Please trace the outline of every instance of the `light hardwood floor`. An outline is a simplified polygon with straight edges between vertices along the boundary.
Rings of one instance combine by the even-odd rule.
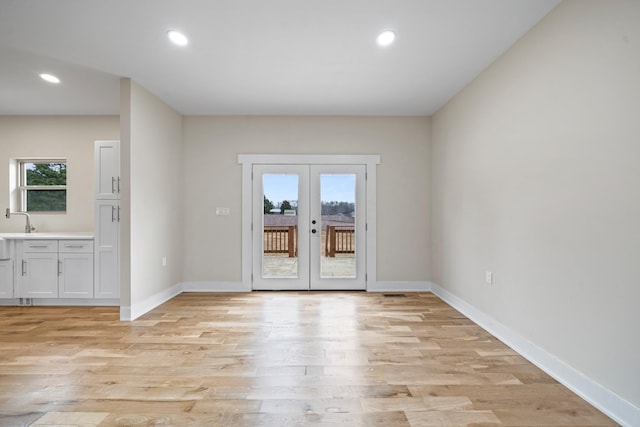
[[[243,294],[182,294],[134,322],[118,322],[118,308],[0,307],[0,425],[150,426],[155,425],[255,426],[513,426],[610,426],[616,424],[431,293],[409,293],[398,296],[359,292],[258,292]]]

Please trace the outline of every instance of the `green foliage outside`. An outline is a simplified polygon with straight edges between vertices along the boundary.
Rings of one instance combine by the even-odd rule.
[[[26,172],[27,184],[28,186],[37,185],[66,185],[66,163],[28,163],[28,168]]]
[[[264,201],[263,205],[264,209],[264,214],[269,214],[270,212],[274,207],[273,203],[265,196],[264,197]]]
[[[283,214],[284,214],[285,210],[291,210],[292,208],[290,202],[286,200],[284,200],[281,205],[280,208],[280,213]]]
[[[51,186],[66,185],[67,181],[66,176],[66,163],[27,163],[26,180],[27,186]],[[52,212],[66,211],[66,190],[62,189],[43,190],[41,189],[27,189],[27,211],[31,212],[38,211],[45,211]]]

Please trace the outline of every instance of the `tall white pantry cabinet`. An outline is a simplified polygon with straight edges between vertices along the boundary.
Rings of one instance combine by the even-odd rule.
[[[120,298],[120,270],[119,266],[120,238],[120,141],[95,141],[95,219],[94,254],[95,268],[94,272],[95,298]]]

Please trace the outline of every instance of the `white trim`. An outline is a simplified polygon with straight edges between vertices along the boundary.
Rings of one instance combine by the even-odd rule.
[[[431,291],[431,284],[427,281],[380,281],[373,283],[370,282],[367,288],[367,292],[427,292]]]
[[[243,282],[228,282],[206,281],[197,281],[192,282],[184,282],[182,285],[182,292],[209,292],[213,293],[224,292],[251,292],[251,288],[244,285]]]
[[[380,164],[380,155],[326,155],[312,154],[308,155],[304,154],[238,154],[238,163],[251,166],[255,164],[347,164],[356,164],[375,165]]]
[[[182,284],[180,283],[175,285],[151,296],[146,298],[145,300],[130,307],[121,307],[120,314],[120,319],[123,321],[130,321],[134,320],[159,306],[165,302],[173,298],[182,293]]]
[[[31,298],[31,306],[92,306],[90,307],[99,306],[120,306],[120,299],[94,299],[90,298],[86,299],[54,298],[49,299],[41,298]],[[12,306],[27,307],[27,306],[19,304],[19,298],[13,298],[9,299],[0,299],[0,306]]]
[[[366,165],[366,175],[367,242],[366,267],[367,283],[376,283],[377,277],[376,263],[377,259],[377,219],[376,212],[377,202],[376,193],[377,165],[381,163],[380,155],[342,155],[272,154],[238,154],[238,163],[242,165],[242,282],[245,287],[252,288],[251,278],[252,270],[252,233],[251,229],[252,217],[252,170],[254,164],[357,164]]]
[[[243,287],[250,289],[252,288],[252,201],[253,191],[252,174],[253,164],[245,162],[242,165],[242,210],[241,215],[242,219],[241,230],[241,251],[242,257],[241,261],[242,269],[242,275],[241,273]],[[243,155],[238,155],[239,159]]]
[[[368,163],[366,169],[366,179],[365,183],[366,189],[366,262],[367,291],[369,288],[369,283],[373,284],[377,284],[377,169],[376,165],[380,163],[380,156],[374,156],[377,158],[375,162]]]
[[[451,293],[435,283],[431,283],[431,291],[444,301],[476,323],[555,379],[618,423],[624,426],[637,426],[640,419],[640,408],[632,404],[558,358],[476,308],[464,300]]]

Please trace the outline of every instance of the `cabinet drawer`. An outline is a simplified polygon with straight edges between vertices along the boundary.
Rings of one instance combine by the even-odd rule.
[[[59,253],[92,253],[93,251],[94,244],[92,240],[59,240]]]
[[[23,240],[23,252],[31,253],[38,252],[58,252],[58,240]]]

